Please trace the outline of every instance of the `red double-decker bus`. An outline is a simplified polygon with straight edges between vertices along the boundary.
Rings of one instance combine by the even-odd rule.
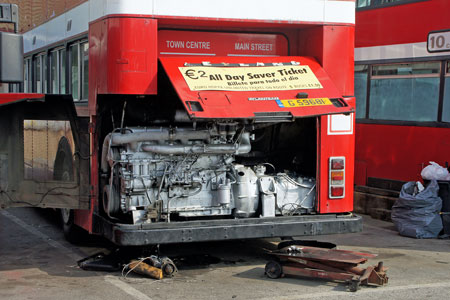
[[[355,92],[357,101],[356,114],[356,141],[355,184],[366,185],[372,178],[401,181],[419,180],[421,170],[432,160],[444,166],[450,159],[450,13],[448,1],[442,0],[417,1],[413,0],[381,1],[363,1],[357,1],[356,20],[355,81]]]
[[[0,136],[0,200],[3,206],[32,206],[61,208],[66,236],[73,238],[79,227],[93,234],[104,235],[118,245],[134,245],[353,232],[361,230],[361,219],[353,214],[354,124],[353,70],[354,1],[282,1],[229,1],[220,5],[210,1],[97,1],[85,2],[24,34],[24,92],[36,94],[14,94],[0,100],[0,127],[9,134]]]

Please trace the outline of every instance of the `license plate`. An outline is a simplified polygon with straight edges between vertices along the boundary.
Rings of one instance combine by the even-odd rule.
[[[332,105],[332,102],[328,99],[330,98],[306,98],[304,99],[296,99],[280,100],[276,100],[277,104],[281,107],[285,108],[286,107],[296,107],[315,106],[328,105]]]

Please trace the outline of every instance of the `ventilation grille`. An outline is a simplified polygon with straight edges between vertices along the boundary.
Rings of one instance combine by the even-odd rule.
[[[271,122],[290,122],[294,120],[293,115],[289,112],[258,112],[254,113],[256,123]]]

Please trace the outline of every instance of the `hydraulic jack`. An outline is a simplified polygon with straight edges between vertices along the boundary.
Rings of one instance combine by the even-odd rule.
[[[265,265],[265,274],[270,278],[278,278],[286,275],[301,276],[326,279],[340,281],[346,281],[349,285],[349,290],[355,292],[360,288],[360,285],[372,285],[381,286],[387,284],[388,280],[386,273],[387,269],[383,266],[383,262],[379,262],[378,265],[365,268],[366,269],[357,266],[366,262],[369,259],[377,256],[372,254],[341,250],[291,245],[276,251],[268,252],[274,258]]]

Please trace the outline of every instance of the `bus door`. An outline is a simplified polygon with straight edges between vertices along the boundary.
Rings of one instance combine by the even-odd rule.
[[[0,100],[0,208],[24,206],[81,209],[89,209],[89,151],[88,118],[77,118],[73,101],[70,96],[33,94],[2,94]]]

